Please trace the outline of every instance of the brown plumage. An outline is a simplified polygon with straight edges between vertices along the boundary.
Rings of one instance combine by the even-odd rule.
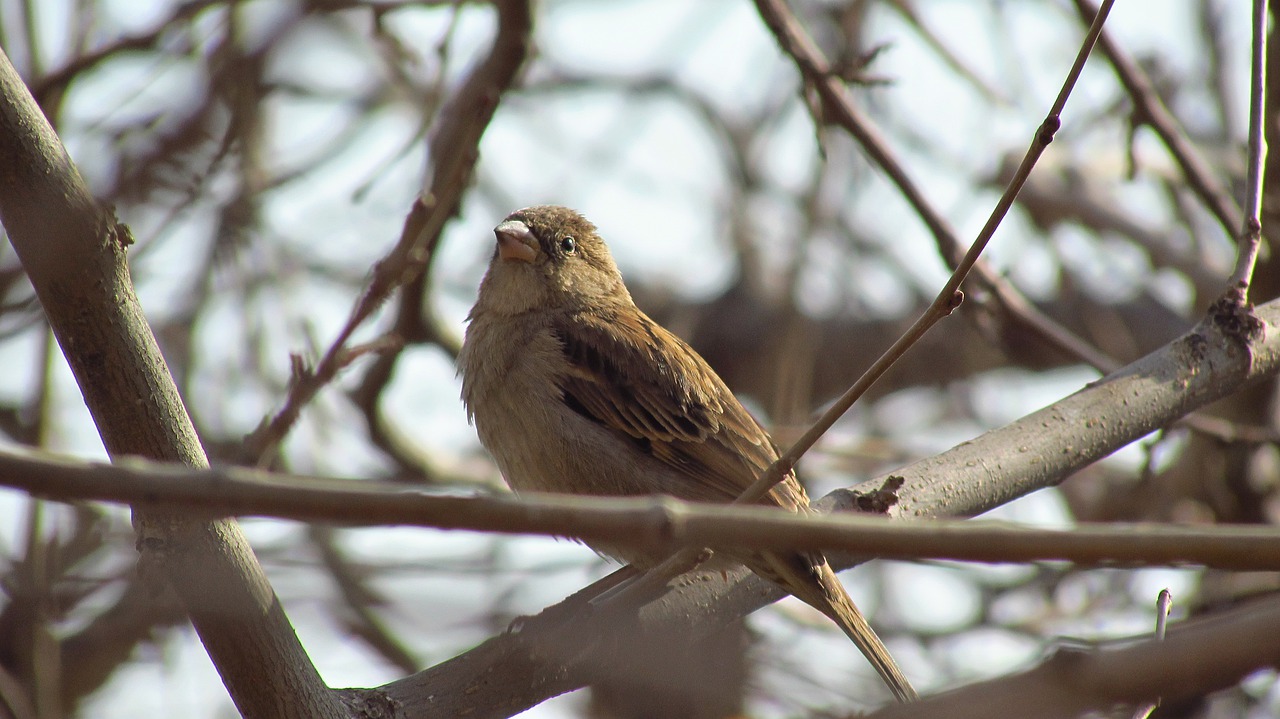
[[[779,455],[768,435],[697,352],[636,308],[597,229],[577,212],[561,207],[537,206],[515,212],[496,228],[497,247],[475,303],[459,360],[465,402],[481,439],[513,490],[602,495],[667,494],[687,501],[731,503]],[[821,552],[740,552],[728,555],[827,615],[854,641],[901,702],[918,696],[834,575]],[[800,512],[809,512],[808,498],[793,474],[788,476],[758,502]],[[622,546],[596,549],[646,568],[661,558],[638,555]]]

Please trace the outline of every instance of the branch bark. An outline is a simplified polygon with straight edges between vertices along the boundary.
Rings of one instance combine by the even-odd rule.
[[[930,471],[907,489],[882,488],[865,494],[839,489],[819,504],[831,510],[824,515],[801,515],[770,507],[689,503],[665,497],[612,498],[546,494],[462,497],[425,494],[398,483],[320,478],[229,468],[195,471],[161,464],[103,465],[33,453],[0,452],[0,484],[59,501],[114,501],[142,508],[192,516],[224,515],[276,517],[332,526],[409,526],[510,534],[536,534],[580,539],[590,544],[631,545],[654,556],[689,546],[842,551],[885,559],[935,559],[989,563],[1064,561],[1084,565],[1196,565],[1236,571],[1280,571],[1280,529],[1272,526],[1084,523],[1068,529],[1042,529],[998,522],[946,520],[884,522],[884,515],[903,515],[897,502],[914,503],[920,514],[959,509],[929,495],[955,496],[943,490],[954,480],[971,482],[987,468],[968,460],[967,448],[994,449],[1005,433],[1038,423],[1038,414],[956,448],[928,463]],[[1030,488],[1008,477],[987,475],[1015,492]],[[1020,475],[1029,474],[1025,465],[1009,468]],[[889,476],[895,486],[904,480],[898,475]]]
[[[1258,639],[1280,635],[1280,603],[1274,596],[1225,613],[1176,627],[1164,640],[1148,640],[1129,647],[1091,652],[1062,650],[1031,671],[947,692],[908,707],[889,707],[872,715],[876,719],[961,719],[1000,716],[1034,716],[1040,719],[1069,719],[1143,699],[1161,698],[1167,704],[1231,686],[1258,668],[1280,665],[1280,643]]]
[[[208,462],[132,288],[125,255],[132,238],[111,211],[98,205],[7,56],[0,52],[0,217],[75,376],[108,453],[114,459],[134,455],[204,468]],[[303,649],[245,538],[233,520],[193,521],[169,514],[135,512],[144,578],[172,583],[238,709],[246,717],[340,717],[346,714],[336,695],[328,691]]]

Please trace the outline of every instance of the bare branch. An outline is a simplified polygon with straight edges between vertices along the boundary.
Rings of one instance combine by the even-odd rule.
[[[934,520],[890,522],[867,514],[886,514],[901,519],[903,513],[876,503],[910,500],[920,488],[881,489],[862,495],[848,489],[838,490],[818,504],[830,513],[811,517],[769,507],[691,503],[664,497],[611,498],[552,494],[492,497],[437,496],[406,489],[400,484],[287,475],[232,467],[198,470],[136,461],[105,465],[36,454],[0,452],[0,484],[62,501],[98,500],[195,515],[263,516],[355,526],[415,526],[441,529],[572,537],[591,543],[636,544],[658,552],[680,546],[834,550],[884,559],[939,559],[980,562],[1067,561],[1083,565],[1198,565],[1242,571],[1280,570],[1280,530],[1271,527],[1083,524],[1068,530],[1037,529],[995,522]],[[930,508],[933,515],[945,516],[962,508],[938,503]],[[902,483],[902,477],[893,474],[886,480],[894,488]],[[919,502],[908,505],[922,512]]]
[[[1060,116],[1115,0],[1106,0],[1083,43],[1054,103],[1005,191],[982,229],[963,257],[959,259],[951,276],[922,316],[845,392],[825,411],[819,419],[748,488],[735,502],[754,502],[791,472],[797,462],[873,384],[935,324],[956,309],[963,299],[960,287],[973,268],[1013,203],[1039,157],[1052,140],[1061,122]],[[759,0],[758,7],[766,22],[791,54],[817,51],[803,43],[803,36],[781,0]],[[828,74],[822,77],[810,78],[811,82],[832,83],[834,79]],[[796,58],[801,67],[817,67],[812,58],[807,61]]]
[[[1263,127],[1265,120],[1266,56],[1269,12],[1267,0],[1253,0],[1250,99],[1248,142],[1248,159],[1244,209],[1246,215],[1239,232],[1237,262],[1230,279],[1228,292],[1237,296],[1240,304],[1246,303],[1262,240],[1261,210],[1264,166],[1267,146]]]
[[[137,455],[204,468],[208,463],[132,289],[125,253],[132,240],[126,228],[92,198],[57,137],[5,55],[0,52],[0,167],[0,218],[28,274],[89,407],[108,452],[114,458]],[[169,515],[139,512],[135,516],[145,571],[168,579],[178,592],[238,708],[247,717],[337,717],[342,712],[306,655],[245,539],[233,521],[194,522]]]
[[[824,112],[815,122],[823,122],[828,115],[855,138],[873,161],[884,171],[931,232],[943,258],[955,268],[963,257],[958,236],[944,217],[927,199],[892,152],[879,129],[853,102],[842,80],[831,73],[820,51],[786,7],[784,0],[756,0],[757,10],[785,52],[794,59],[806,82],[812,85],[822,97]],[[981,262],[974,267],[975,279],[992,294],[1007,317],[1031,329],[1037,336],[1066,353],[1104,371],[1116,368],[1116,363],[1062,326],[1040,312],[1010,284]]]
[[[1075,717],[1122,703],[1132,703],[1162,695],[1168,701],[1191,697],[1233,685],[1255,670],[1280,663],[1280,644],[1262,639],[1280,636],[1280,601],[1272,597],[1221,615],[1175,627],[1164,640],[1151,639],[1126,648],[1092,652],[1061,650],[1042,665],[1028,672],[944,693],[908,708],[890,707],[872,715],[877,719],[967,718],[1033,715],[1047,719]]]

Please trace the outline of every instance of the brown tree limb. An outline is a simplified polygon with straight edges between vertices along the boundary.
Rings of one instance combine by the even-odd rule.
[[[126,261],[129,231],[93,199],[57,137],[6,56],[0,53],[0,218],[40,300],[111,457],[135,455],[205,468],[207,461],[133,291]],[[174,586],[239,710],[247,717],[338,717],[343,711],[310,662],[243,535],[233,521],[194,522],[177,517],[138,512],[135,516],[145,576],[166,579]]]
[[[1280,643],[1272,640],[1280,634],[1280,600],[1273,596],[1221,614],[1172,627],[1165,639],[1152,639],[1123,648],[1089,652],[1063,649],[1031,671],[943,693],[908,707],[889,707],[872,715],[876,719],[958,719],[1009,716],[1034,716],[1040,719],[1067,719],[1110,708],[1117,704],[1132,704],[1162,696],[1166,703],[1192,697],[1234,685],[1250,673],[1264,667],[1280,666]]]
[[[571,537],[591,543],[636,544],[657,552],[681,546],[729,546],[759,549],[807,549],[836,550],[884,559],[933,559],[998,563],[1011,562],[1066,561],[1086,566],[1195,565],[1242,571],[1280,571],[1280,528],[1259,525],[1205,526],[1084,523],[1067,530],[1041,529],[997,522],[946,520],[957,508],[931,496],[920,484],[958,477],[973,483],[984,469],[956,464],[967,455],[963,445],[929,461],[934,472],[901,489],[902,475],[888,474],[889,489],[838,490],[818,504],[830,513],[811,517],[761,506],[700,504],[659,497],[614,498],[543,494],[462,497],[421,493],[394,482],[359,481],[280,474],[230,467],[194,470],[180,466],[139,462],[107,465],[32,453],[0,452],[0,485],[60,501],[106,500],[158,511],[200,516],[219,515],[266,517],[348,526],[410,526],[450,530]],[[1002,433],[1044,424],[1043,417],[1067,410],[1051,408],[995,432]],[[978,452],[993,451],[1007,440],[989,434],[972,441]],[[930,521],[887,522],[870,514],[902,519],[913,513]],[[366,595],[359,602],[372,603],[367,589],[356,587],[350,591]],[[1041,478],[1039,487],[1023,487],[1024,492],[1053,484]]]

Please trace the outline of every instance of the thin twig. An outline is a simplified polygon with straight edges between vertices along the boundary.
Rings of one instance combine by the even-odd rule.
[[[139,460],[107,465],[30,451],[0,452],[0,484],[58,501],[97,500],[201,516],[258,516],[357,526],[415,526],[441,529],[572,537],[599,543],[628,542],[656,550],[678,546],[729,546],[751,549],[841,550],[861,555],[906,559],[930,558],[977,562],[1068,561],[1083,565],[1196,565],[1242,571],[1280,571],[1280,527],[1253,525],[1080,524],[1064,531],[977,520],[887,521],[882,517],[843,512],[803,516],[775,507],[707,504],[662,497],[615,498],[565,495],[455,496],[406,491],[403,484],[288,475],[228,466],[205,470]]]
[[[1248,141],[1248,160],[1244,209],[1246,216],[1240,228],[1236,265],[1231,276],[1227,292],[1235,294],[1240,305],[1247,304],[1250,284],[1260,248],[1262,231],[1260,214],[1264,164],[1267,148],[1263,127],[1265,108],[1264,104],[1267,25],[1269,16],[1267,0],[1254,0],[1253,5],[1249,132]]]
[[[1106,0],[1096,16],[1055,101],[1036,134],[1021,163],[986,223],[933,302],[906,332],[844,393],[829,407],[815,423],[735,501],[742,503],[754,502],[790,473],[798,461],[906,351],[920,339],[931,327],[958,307],[964,297],[959,287],[968,275],[1013,203],[1035,164],[1061,124],[1060,116],[1115,0]],[[818,72],[817,50],[788,12],[781,0],[756,0],[759,11],[784,47],[803,68],[810,68],[805,74],[821,88],[828,87],[836,81],[824,72]],[[829,89],[832,97],[826,100],[836,105],[840,111],[854,110],[841,89]],[[857,121],[850,115],[851,125],[870,129]]]
[[[313,524],[308,526],[308,537],[338,591],[342,608],[335,612],[342,615],[347,634],[363,640],[368,648],[390,665],[407,674],[419,670],[421,663],[405,645],[402,636],[389,630],[374,608],[380,604],[385,604],[385,600],[371,587],[364,572],[350,562],[338,545],[336,529],[330,525]]]
[[[1009,98],[989,84],[926,25],[920,13],[918,4],[910,0],[894,0],[887,5],[899,14],[924,42],[956,75],[970,84],[983,98],[992,103],[1007,106],[1011,104]]]
[[[858,141],[871,160],[883,170],[931,233],[944,260],[953,267],[961,261],[962,251],[958,236],[943,216],[932,206],[892,152],[878,128],[852,101],[843,82],[831,73],[824,56],[781,0],[757,0],[758,11],[782,48],[793,59],[808,83],[817,89],[826,112],[814,121],[820,123],[829,119],[837,123]],[[995,300],[998,307],[1016,323],[1023,325],[1055,348],[1104,372],[1114,369],[1117,363],[1041,312],[1002,277],[980,262],[974,269],[974,278]]]
[[[1172,608],[1172,596],[1168,589],[1164,588],[1158,593],[1157,602],[1157,612],[1155,637],[1156,641],[1164,641],[1166,634],[1167,620]],[[1138,708],[1133,715],[1133,719],[1147,719],[1160,705],[1162,698],[1158,697],[1145,703]]]

